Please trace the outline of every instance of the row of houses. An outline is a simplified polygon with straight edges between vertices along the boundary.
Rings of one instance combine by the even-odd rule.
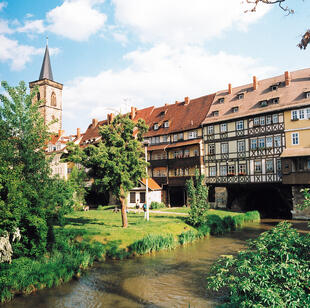
[[[303,69],[259,81],[254,75],[251,83],[235,87],[228,83],[227,89],[195,99],[185,97],[183,101],[156,107],[152,106],[143,109],[131,108],[130,116],[135,122],[142,118],[150,128],[144,137],[149,143],[148,149],[149,175],[157,190],[161,189],[161,198],[167,205],[176,206],[185,205],[187,201],[185,185],[187,179],[194,175],[196,169],[206,176],[206,184],[210,187],[209,199],[216,206],[243,207],[250,204],[253,208],[260,202],[272,212],[274,203],[286,204],[284,211],[299,215],[296,206],[301,200],[300,188],[310,184],[310,69]],[[55,135],[48,146],[47,151],[60,154],[54,156],[53,172],[65,177],[70,173],[70,166],[59,162],[59,157],[67,141],[72,141],[83,146],[100,141],[99,127],[113,121],[113,114],[109,114],[105,120],[99,121],[95,118],[82,135],[79,128],[75,136],[64,136],[61,126],[62,99],[61,97],[62,85],[53,81],[47,47],[39,80],[31,83],[30,88],[38,85],[44,104],[40,107],[47,122],[59,118],[53,125]],[[144,198],[135,197],[131,194],[131,201]]]

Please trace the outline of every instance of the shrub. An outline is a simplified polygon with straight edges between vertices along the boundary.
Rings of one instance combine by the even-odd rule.
[[[129,250],[134,253],[141,254],[149,253],[153,251],[158,251],[162,249],[170,249],[174,247],[174,239],[172,234],[168,234],[167,236],[159,235],[150,235],[152,234],[148,235],[142,239],[135,242],[129,246]]]
[[[181,245],[185,245],[184,244],[193,242],[198,236],[198,233],[197,233],[192,230],[188,230],[190,231],[182,232],[178,237],[179,242]]]
[[[228,290],[229,294],[226,299],[229,307],[309,307],[310,303],[310,273],[309,269],[310,265],[309,249],[310,245],[310,235],[301,235],[286,222],[282,222],[272,229],[261,234],[258,239],[250,241],[247,250],[239,253],[234,258],[233,256],[221,258],[212,268],[210,275],[207,279],[208,284],[207,287],[216,291],[224,289]]]
[[[223,218],[223,224],[225,231],[229,231],[228,232],[236,230],[236,226],[235,222],[231,216],[227,216]]]
[[[162,202],[160,202],[152,201],[150,205],[150,209],[157,209],[164,208],[166,207],[164,203]]]
[[[210,228],[210,234],[213,235],[220,235],[224,234],[226,230],[225,231],[225,226],[222,219],[217,215],[209,215],[207,218],[207,224]]]

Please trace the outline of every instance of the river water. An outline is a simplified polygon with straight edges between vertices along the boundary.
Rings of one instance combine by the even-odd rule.
[[[214,307],[221,301],[220,296],[205,290],[205,278],[211,265],[222,255],[234,254],[245,247],[245,240],[257,237],[260,233],[274,226],[279,221],[273,220],[264,220],[260,223],[249,224],[241,230],[236,231],[227,235],[205,239],[171,251],[162,251],[154,254],[121,261],[115,261],[109,260],[103,263],[98,263],[78,280],[74,280],[56,288],[43,290],[29,296],[16,298],[11,302],[0,306],[4,308],[95,308],[107,307],[120,308],[143,307],[157,308],[172,307]],[[307,231],[306,222],[295,222],[294,225],[301,231]]]

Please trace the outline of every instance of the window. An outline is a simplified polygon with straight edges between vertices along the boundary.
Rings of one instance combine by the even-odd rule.
[[[272,122],[272,116],[271,115],[267,115],[266,118],[266,125],[270,125]]]
[[[228,175],[235,175],[235,166],[233,165],[229,165],[228,168]]]
[[[291,113],[291,119],[294,120],[298,120],[298,115],[297,110],[293,110]]]
[[[310,170],[310,159],[308,159],[307,162],[307,169]]]
[[[140,192],[140,203],[145,203],[145,199],[146,201],[145,196],[145,192]]]
[[[265,148],[265,139],[263,138],[259,138],[258,141],[258,146],[260,149]]]
[[[155,139],[155,143],[160,143],[160,136],[156,136]]]
[[[199,156],[199,152],[198,149],[194,149],[194,156],[196,156],[194,157]]]
[[[57,106],[56,101],[56,96],[55,92],[52,92],[51,97],[51,106],[57,107],[55,106]]]
[[[274,171],[273,164],[273,160],[266,160],[266,172],[273,172]]]
[[[37,101],[40,101],[40,92],[37,92]]]
[[[245,150],[245,142],[243,139],[242,141],[238,141],[237,144],[237,148],[238,152],[244,152]]]
[[[299,143],[299,133],[298,132],[296,133],[292,133],[292,144],[294,145],[298,145]]]
[[[164,128],[168,128],[169,126],[169,121],[165,121],[164,124]]]
[[[168,136],[167,135],[164,135],[163,134],[162,139],[164,143],[168,142]]]
[[[280,103],[279,102],[279,97],[276,97],[271,99],[271,103],[276,104]]]
[[[157,122],[156,124],[155,122],[154,126],[154,130],[158,130],[159,127]]]
[[[196,130],[194,131],[190,131],[188,137],[190,139],[198,138],[197,137],[198,135],[198,131]]]
[[[276,91],[278,89],[278,85],[273,85],[269,88],[271,88],[271,91]]]
[[[210,167],[209,168],[209,176],[216,176],[216,167],[214,166]]]
[[[220,132],[227,132],[227,123],[222,123],[220,127]]]
[[[238,112],[239,108],[240,107],[232,107],[232,113]]]
[[[184,149],[184,156],[185,158],[190,156],[190,152],[187,148],[185,151]]]
[[[261,107],[266,107],[268,104],[267,100],[262,100],[264,101],[260,101],[259,103]]]
[[[238,171],[239,175],[245,175],[246,173],[246,164],[240,164],[239,166],[239,170]]]
[[[215,144],[209,144],[208,147],[208,151],[209,155],[214,155],[215,153]]]
[[[227,166],[226,165],[224,166],[220,166],[220,176],[227,176]]]
[[[258,126],[259,124],[259,118],[258,117],[253,119],[255,120],[254,121],[253,120],[254,126]]]
[[[183,140],[184,138],[183,133],[179,133],[178,136],[178,140]]]
[[[219,111],[215,110],[217,111],[213,111],[211,115],[214,116],[214,117],[219,115]]]
[[[310,108],[307,108],[306,110],[307,118],[310,119]],[[309,93],[310,93],[310,92],[309,91]]]
[[[261,173],[262,171],[262,162],[260,161],[255,161],[254,163],[254,167],[255,173]]]
[[[266,137],[266,146],[267,148],[271,148],[273,144],[273,138],[271,137]]]
[[[207,134],[210,135],[214,134],[214,127],[215,126],[211,125],[207,127]]]
[[[250,146],[251,150],[256,150],[257,148],[257,139],[251,139]]]
[[[278,114],[273,114],[272,119],[273,123],[275,124],[279,122],[278,118]]]
[[[300,109],[299,112],[299,119],[304,119],[305,117],[304,109]]]
[[[263,116],[261,117],[260,118],[260,125],[263,125],[261,126],[265,125],[265,117]]]
[[[221,153],[223,154],[228,153],[228,143],[222,143],[221,146]]]
[[[308,92],[305,92],[305,96],[306,98],[310,98],[310,91],[306,91]]]
[[[184,170],[184,174],[185,176],[189,175],[189,168],[185,168]]]
[[[175,158],[182,158],[183,157],[183,153],[182,150],[178,150],[180,151],[174,151],[173,156]]]
[[[174,142],[178,141],[178,135],[176,134],[173,135],[173,140]]]
[[[277,159],[276,163],[277,165],[277,171],[281,171],[281,159]]]
[[[244,126],[244,121],[242,120],[238,121],[236,123],[236,129],[239,130],[243,130]]]
[[[245,98],[244,97],[244,93],[239,93],[237,96],[238,100]]]
[[[279,136],[274,136],[274,147],[281,147],[281,136],[277,135]]]
[[[151,143],[154,144],[155,144],[155,137],[152,137],[151,139]]]
[[[219,98],[218,101],[220,103],[224,103],[224,98]]]
[[[136,193],[134,192],[130,192],[130,203],[135,203],[136,201]]]

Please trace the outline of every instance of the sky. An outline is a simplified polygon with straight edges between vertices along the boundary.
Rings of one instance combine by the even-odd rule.
[[[42,63],[47,35],[54,80],[63,84],[63,128],[67,134],[73,134],[79,126],[83,132],[95,117],[103,121],[108,113],[124,113],[132,106],[139,108],[183,101],[185,97],[196,98],[227,88],[228,82],[235,86],[251,83],[253,75],[257,76],[258,80],[282,74],[286,71],[292,71],[310,67],[310,48],[302,51],[296,47],[302,35],[310,26],[310,1],[288,0],[286,4],[295,10],[295,14],[287,16],[278,6],[260,5],[255,13],[244,12],[252,7],[240,0],[63,0],[52,0],[48,1],[36,0],[0,0],[0,80],[6,80],[11,86],[15,86],[22,80],[27,83],[38,79]]]

